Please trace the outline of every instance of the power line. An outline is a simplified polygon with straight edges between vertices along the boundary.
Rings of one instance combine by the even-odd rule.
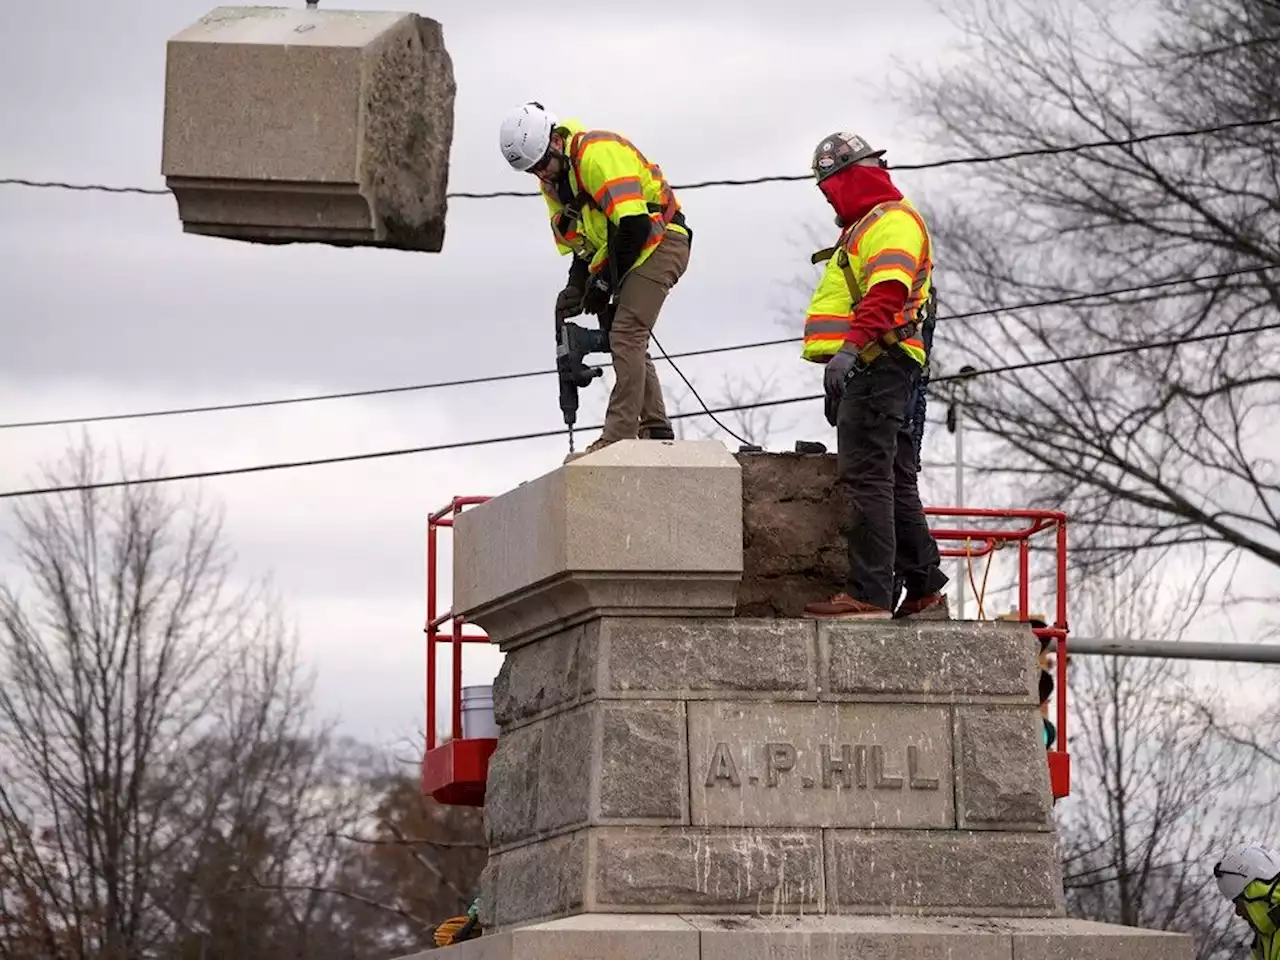
[[[0,500],[28,496],[91,491],[118,487],[245,474],[480,447],[567,435],[567,429],[562,428],[519,434],[444,443],[417,447],[386,450],[298,461],[287,461],[181,474],[0,492]],[[980,369],[968,374],[950,374],[932,378],[933,383],[1013,372],[1162,348],[1174,348],[1184,345],[1280,329],[1280,321],[1257,326],[1184,337],[1087,353]],[[821,394],[730,405],[671,415],[673,420],[766,408],[822,400]],[[598,430],[604,427],[598,424],[581,429]]]
[[[0,430],[56,426],[260,408],[341,399],[349,399],[509,381],[557,374],[555,367],[526,371],[376,388],[256,401],[248,401],[112,414],[0,423]],[[1174,279],[1095,292],[1075,294],[947,315],[938,320],[957,321],[1031,309],[1065,305],[1092,299],[1126,295],[1188,284],[1196,284],[1275,269],[1272,265],[1237,269],[1213,274]],[[662,355],[668,362],[678,359],[798,343],[804,337],[787,337],[685,351]],[[599,366],[612,366],[607,360]]]
[[[1262,127],[1280,123],[1280,117],[1232,122],[1206,127],[1164,131],[1123,138],[1104,139],[1060,146],[1031,148],[996,154],[973,155],[920,163],[889,165],[890,170],[919,171],[958,166],[1003,162],[1018,159],[1076,153],[1097,149],[1125,147],[1162,140],[1216,134],[1239,129]],[[0,178],[0,186],[20,186],[29,188],[160,196],[171,194],[170,189],[40,180],[22,178]],[[779,182],[792,182],[812,180],[812,173],[769,175],[739,179],[732,178],[712,179],[672,185],[675,190],[691,190],[715,187],[743,187]],[[485,200],[507,198],[529,198],[541,196],[538,190],[498,190],[481,192],[459,191],[446,193],[446,198]]]
[[[690,380],[683,373],[664,349],[655,334],[651,330],[650,335],[662,356],[671,366],[690,391],[702,408],[715,424],[726,433],[744,445],[749,442],[724,424],[709,408]]]

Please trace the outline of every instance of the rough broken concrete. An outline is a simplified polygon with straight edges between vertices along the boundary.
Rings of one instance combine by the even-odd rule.
[[[824,599],[844,588],[848,570],[846,538],[849,514],[846,487],[838,482],[835,454],[763,453],[736,453],[742,472],[743,508],[743,576],[739,587],[737,613],[739,617],[800,617],[807,603]]]
[[[167,52],[162,171],[174,193],[185,232],[263,243],[316,242],[340,246],[371,246],[435,253],[443,248],[447,207],[446,194],[454,119],[455,79],[439,22],[410,13],[309,9],[300,3],[295,7],[223,6],[214,10],[169,40]]]

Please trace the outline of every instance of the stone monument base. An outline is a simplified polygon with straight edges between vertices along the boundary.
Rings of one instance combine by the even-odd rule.
[[[485,936],[446,949],[451,960],[859,960],[864,957],[879,960],[1190,960],[1193,954],[1189,936],[1062,918],[1006,919],[871,916],[769,917],[686,915],[591,914],[570,917]],[[433,950],[404,960],[427,960],[440,954]]]
[[[339,247],[366,246],[434,253],[443,250],[456,86],[440,23],[411,13],[331,9],[326,2],[312,10],[299,3],[284,7],[232,5],[218,7],[168,41],[166,63],[162,169],[186,233],[259,243],[322,243]]]

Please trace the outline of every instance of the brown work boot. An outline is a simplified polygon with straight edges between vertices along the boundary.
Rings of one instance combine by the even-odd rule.
[[[893,612],[853,598],[846,593],[839,593],[828,601],[808,604],[803,610],[807,617],[829,619],[890,619]]]
[[[934,593],[913,599],[906,597],[893,615],[893,619],[942,620],[950,620],[949,605],[946,595],[939,593]]]
[[[604,448],[615,441],[607,441],[601,438],[588,445],[585,450],[572,452],[565,456],[563,463],[567,464],[573,461]]]

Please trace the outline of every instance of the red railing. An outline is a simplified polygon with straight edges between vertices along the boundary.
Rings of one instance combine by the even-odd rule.
[[[426,761],[424,765],[424,789],[446,802],[483,803],[483,769],[492,750],[492,741],[477,741],[477,749],[459,758],[450,749],[462,736],[462,656],[464,644],[490,642],[485,632],[464,634],[465,618],[438,609],[439,553],[439,529],[453,527],[454,519],[463,508],[487,502],[488,496],[455,497],[448,505],[429,516],[427,534],[427,650]],[[1070,767],[1067,746],[1067,711],[1066,678],[1068,621],[1067,616],[1067,517],[1061,512],[1011,509],[953,508],[925,508],[926,515],[932,518],[957,518],[973,521],[980,525],[930,528],[944,558],[987,558],[1008,545],[1018,545],[1018,617],[1030,620],[1031,538],[1050,532],[1055,536],[1055,606],[1052,624],[1033,630],[1038,637],[1056,639],[1056,741],[1047,752],[1053,793],[1060,798],[1069,794]],[[437,731],[436,702],[438,677],[437,644],[448,643],[451,649],[451,742],[443,745]],[[458,777],[475,777],[478,770],[480,782],[452,792],[444,786]],[[997,521],[1008,521],[1006,525],[984,526]]]
[[[427,613],[426,622],[427,652],[426,679],[428,694],[426,725],[426,749],[431,750],[439,745],[434,699],[437,688],[437,643],[449,643],[452,652],[451,663],[452,673],[451,738],[459,738],[462,734],[461,690],[462,686],[462,650],[465,643],[489,643],[489,638],[484,632],[467,635],[463,633],[464,619],[448,611],[438,612],[439,550],[438,540],[440,528],[452,529],[454,517],[465,507],[483,503],[491,498],[482,496],[455,497],[447,506],[428,516],[427,543]],[[441,632],[441,626],[448,623],[448,632]]]
[[[968,508],[925,508],[926,515],[933,518],[961,518],[978,524],[953,527],[931,526],[931,532],[944,558],[988,558],[1008,545],[1016,544],[1018,552],[1018,615],[1021,620],[1031,620],[1030,600],[1032,539],[1043,534],[1052,534],[1054,541],[1055,595],[1052,622],[1042,628],[1033,628],[1036,636],[1056,641],[1055,674],[1056,739],[1053,747],[1047,750],[1052,788],[1055,798],[1069,795],[1070,763],[1067,742],[1067,647],[1068,643],[1067,588],[1067,517],[1063,512],[1042,510]],[[992,527],[986,525],[997,521],[1005,521]],[[949,543],[963,544],[959,546],[945,546]]]

